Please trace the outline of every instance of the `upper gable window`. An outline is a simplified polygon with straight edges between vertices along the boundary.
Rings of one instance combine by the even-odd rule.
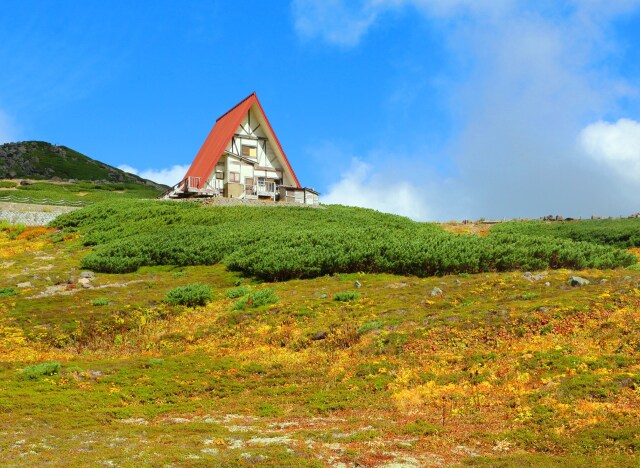
[[[257,158],[257,148],[253,146],[246,145],[242,145],[241,150],[241,152],[242,156],[250,158]]]

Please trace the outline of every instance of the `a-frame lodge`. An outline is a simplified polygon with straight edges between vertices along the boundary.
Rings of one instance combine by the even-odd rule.
[[[318,193],[312,189],[302,187],[280,143],[267,118],[256,94],[253,93],[217,119],[216,123],[203,144],[183,179],[179,182],[166,194],[164,198],[203,197],[220,197],[293,202],[313,205],[318,203]]]

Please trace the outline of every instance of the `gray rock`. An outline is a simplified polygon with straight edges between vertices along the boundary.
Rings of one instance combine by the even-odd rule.
[[[548,275],[545,273],[534,274],[530,272],[526,272],[523,274],[523,278],[531,282],[538,281],[545,278]]]
[[[354,285],[356,288],[360,288],[362,285],[357,279],[354,284]]]
[[[433,297],[438,296],[442,296],[443,294],[443,290],[437,287],[435,287],[431,290],[430,295]]]
[[[31,282],[22,282],[15,285],[19,288],[31,288],[33,287]]]
[[[459,280],[457,278],[454,282],[455,285],[460,285],[463,283]]]
[[[83,278],[90,279],[90,280],[95,278],[95,276],[94,272],[90,271],[83,271],[80,273],[80,277]]]
[[[575,287],[579,287],[584,286],[590,284],[590,281],[584,278],[577,276],[571,276],[568,281],[571,286]]]
[[[608,279],[602,279],[599,281],[600,284],[604,284],[608,282]]]
[[[66,290],[66,285],[53,285],[55,286],[50,286],[46,287],[46,289],[44,295],[48,296]]]
[[[546,282],[543,284],[547,287],[550,287],[551,285],[551,283],[550,282]]]
[[[313,335],[311,339],[315,341],[322,340],[326,339],[328,333],[325,331],[318,331]]]
[[[92,287],[91,283],[91,279],[87,278],[81,278],[78,280],[78,284],[85,288],[90,288]]]

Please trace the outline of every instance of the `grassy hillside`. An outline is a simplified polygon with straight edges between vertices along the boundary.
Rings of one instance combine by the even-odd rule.
[[[62,179],[73,179],[83,181],[98,181],[158,185],[134,175],[90,158],[70,148],[39,141],[27,141],[0,145],[0,179],[12,179],[21,178],[41,180],[51,179],[55,177]]]
[[[163,186],[136,183],[132,182],[120,183],[94,183],[89,181],[67,182],[35,182],[29,185],[21,185],[15,181],[2,181],[0,185],[0,197],[2,201],[15,202],[48,204],[59,201],[89,203],[108,200],[129,199],[147,199],[156,198],[164,192]]]
[[[247,278],[220,265],[143,266],[127,274],[79,274],[82,259],[120,235],[130,238],[135,229],[166,229],[155,211],[147,221],[122,222],[120,205],[112,207],[114,219],[105,223],[96,217],[105,207],[80,210],[72,217],[79,231],[62,233],[49,228],[0,228],[0,409],[0,456],[5,464],[249,466],[444,466],[454,464],[478,466],[634,466],[639,462],[640,392],[640,272],[634,269],[546,270],[531,275],[516,271],[424,277],[359,272],[272,283]],[[339,233],[347,217],[368,229],[380,224],[381,231],[441,236],[437,226],[414,226],[409,221],[361,210],[285,210],[282,218],[302,229],[317,213]],[[235,218],[254,228],[247,210],[207,211],[188,206],[173,214],[184,228],[190,218],[199,226],[226,227],[211,220]],[[576,274],[591,280],[585,287],[571,287],[566,280]],[[207,304],[187,307],[175,303],[190,298],[201,298]],[[82,245],[90,237],[98,247]],[[175,290],[196,283],[201,286]]]

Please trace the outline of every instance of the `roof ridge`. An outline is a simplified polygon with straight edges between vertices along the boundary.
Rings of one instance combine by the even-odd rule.
[[[253,96],[257,97],[257,95],[255,91],[249,95],[245,98],[243,99],[234,106],[231,108],[226,112],[216,119],[216,122],[220,120],[231,112],[242,104]]]

